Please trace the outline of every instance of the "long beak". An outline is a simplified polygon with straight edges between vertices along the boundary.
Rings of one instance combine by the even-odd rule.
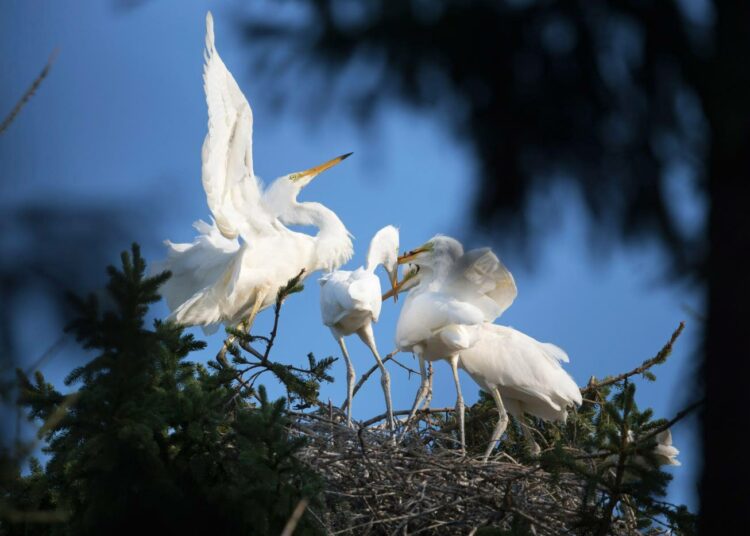
[[[318,175],[340,163],[354,153],[350,152],[330,160],[322,164],[303,171],[291,174],[289,178],[295,182],[302,181],[303,186],[307,184]]]
[[[426,246],[422,246],[418,248],[410,251],[401,256],[399,256],[397,262],[399,265],[411,262],[419,255],[425,252],[430,251],[430,248]]]
[[[395,291],[398,289],[398,266],[397,263],[389,273],[391,285],[391,291],[393,291],[393,295],[394,303],[398,303],[398,292]],[[403,286],[403,281],[402,284]]]
[[[404,276],[404,277],[400,282],[392,280],[392,289],[382,295],[382,301],[386,301],[389,297],[394,297],[394,301],[396,301],[396,296],[402,291],[405,284],[413,278],[417,274],[417,270],[412,270]]]

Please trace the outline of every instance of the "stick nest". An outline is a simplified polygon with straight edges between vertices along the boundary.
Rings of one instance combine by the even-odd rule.
[[[480,457],[462,456],[457,448],[441,448],[432,435],[439,433],[429,428],[410,434],[407,441],[394,444],[383,430],[362,428],[351,429],[340,423],[314,414],[298,415],[292,428],[295,434],[306,437],[307,443],[298,456],[319,474],[325,483],[323,507],[311,507],[309,511],[329,534],[483,534],[482,528],[492,527],[492,534],[503,534],[522,524],[529,534],[549,535],[576,532],[586,485],[581,478],[571,473],[549,474],[537,464],[522,465],[503,453],[485,463]],[[609,534],[637,534],[619,522],[610,527]]]

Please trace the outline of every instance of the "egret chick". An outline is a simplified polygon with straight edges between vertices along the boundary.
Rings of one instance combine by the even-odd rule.
[[[484,456],[486,462],[508,425],[508,412],[521,421],[523,431],[534,447],[539,448],[529,434],[528,428],[523,422],[523,414],[527,413],[544,420],[562,422],[566,420],[568,406],[579,406],[582,402],[582,396],[576,383],[562,367],[561,362],[569,362],[568,354],[553,344],[540,342],[513,328],[485,322],[478,330],[478,338],[475,344],[460,353],[459,364],[483,390],[491,395],[498,409],[499,418]]]
[[[337,270],[324,275],[319,280],[321,286],[320,303],[323,323],[328,326],[341,348],[347,368],[347,425],[351,427],[352,402],[355,372],[343,338],[355,332],[374,355],[381,373],[381,383],[385,398],[388,420],[388,427],[392,433],[394,428],[390,388],[390,377],[378,352],[372,328],[372,322],[377,322],[381,309],[381,283],[374,270],[382,264],[388,274],[392,287],[397,283],[399,236],[397,228],[389,225],[378,231],[372,238],[367,255],[366,265],[353,271]]]
[[[490,318],[494,319],[511,304],[517,292],[511,275],[489,249],[475,250],[464,254],[462,245],[453,238],[438,235],[419,248],[399,257],[399,264],[411,263],[415,268],[395,292],[411,287],[397,323],[396,342],[400,351],[411,351],[418,357],[422,379],[414,404],[406,421],[407,426],[430,389],[424,361],[446,360],[450,363],[457,392],[456,412],[460,433],[461,448],[465,451],[464,403],[458,374],[459,354],[474,345],[478,336],[477,329]],[[412,283],[404,284],[409,279]]]

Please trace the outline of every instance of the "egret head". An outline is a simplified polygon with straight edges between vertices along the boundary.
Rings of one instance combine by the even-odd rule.
[[[378,265],[382,264],[387,271],[392,288],[397,285],[398,277],[399,230],[390,224],[377,232],[373,237],[371,241],[367,256],[367,268],[373,272]],[[397,299],[394,293],[394,301]]]
[[[278,178],[268,186],[263,195],[263,201],[265,206],[272,215],[281,219],[285,223],[294,216],[294,209],[297,203],[297,198],[302,188],[308,184],[318,175],[324,171],[338,164],[353,153],[347,153],[347,154],[337,157],[323,164],[304,171],[292,173]]]
[[[397,264],[406,265],[406,271],[402,280],[396,284],[392,290],[383,295],[383,300],[414,287],[424,280],[428,281],[446,272],[463,254],[463,246],[455,239],[441,235],[437,235],[423,245],[398,257]]]
[[[463,246],[456,240],[450,237],[440,235],[436,235],[423,245],[406,253],[398,258],[398,264],[404,264],[409,263],[420,267],[435,270],[442,266],[446,266],[450,265],[463,255]]]

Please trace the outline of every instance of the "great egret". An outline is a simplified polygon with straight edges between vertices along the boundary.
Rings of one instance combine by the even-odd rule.
[[[355,372],[346,348],[344,337],[356,333],[374,355],[381,372],[381,383],[384,393],[388,418],[389,429],[393,432],[393,417],[390,390],[390,378],[377,349],[371,323],[378,320],[382,304],[380,280],[375,273],[376,268],[382,264],[386,270],[392,285],[397,284],[399,236],[397,228],[389,225],[378,231],[372,238],[367,255],[366,265],[353,271],[338,270],[324,275],[319,280],[321,287],[320,301],[322,318],[325,325],[329,327],[334,337],[340,345],[347,367],[347,425],[351,426],[352,401]]]
[[[245,327],[249,329],[257,312],[274,303],[278,290],[303,270],[305,277],[318,270],[332,271],[350,259],[353,252],[350,235],[335,213],[317,202],[297,203],[296,197],[300,190],[319,174],[342,161],[347,154],[307,170],[280,177],[263,193],[260,180],[253,172],[252,143],[252,110],[215,48],[212,16],[209,11],[206,20],[207,25],[204,76],[204,86],[208,108],[208,131],[202,148],[202,181],[214,220],[211,224],[199,221],[194,224],[199,234],[192,243],[176,244],[167,241],[168,257],[159,268],[171,270],[173,275],[161,289],[172,312],[169,319],[182,324],[203,326],[206,331],[214,331],[220,323],[234,327],[246,317]],[[290,231],[284,224],[315,225],[319,230],[316,236]]]
[[[512,275],[488,248],[464,253],[461,244],[453,238],[437,236],[418,248],[398,258],[399,264],[412,263],[415,268],[405,280],[394,292],[411,288],[400,314],[396,331],[396,343],[399,350],[412,352],[418,356],[422,381],[407,422],[411,420],[429,390],[429,380],[425,368],[425,361],[447,360],[451,366],[457,394],[456,411],[459,424],[461,448],[465,451],[464,413],[465,409],[458,373],[459,354],[472,346],[477,340],[477,330],[485,321],[492,320],[511,304],[517,292]]]
[[[521,421],[524,434],[536,445],[523,421],[524,412],[548,421],[565,421],[567,417],[567,408],[572,405],[579,406],[583,401],[577,385],[562,367],[561,362],[569,362],[568,354],[553,344],[540,342],[521,332],[509,327],[484,322],[478,329],[476,343],[460,353],[459,364],[483,390],[490,394],[494,400],[499,414],[498,421],[484,456],[486,461],[508,425],[508,412]]]

